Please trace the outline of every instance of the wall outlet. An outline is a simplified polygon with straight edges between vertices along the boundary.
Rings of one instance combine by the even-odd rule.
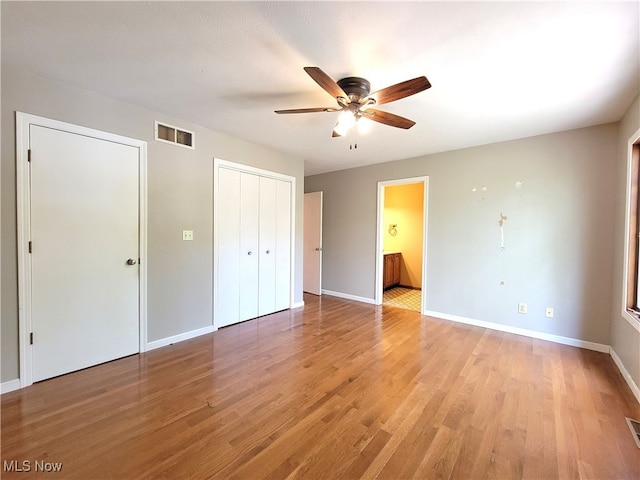
[[[546,307],[545,312],[545,317],[549,318],[553,318],[554,316],[554,311],[553,307]]]
[[[518,313],[521,314],[527,314],[527,304],[525,303],[518,303]]]
[[[191,230],[183,230],[182,235],[182,239],[185,241],[192,241],[193,239],[193,231]]]

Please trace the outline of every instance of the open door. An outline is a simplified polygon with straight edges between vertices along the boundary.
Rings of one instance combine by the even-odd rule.
[[[304,225],[303,270],[303,291],[317,295],[321,295],[322,263],[322,212],[323,192],[313,192],[304,195]]]
[[[391,304],[402,304],[403,308],[419,310],[423,315],[426,310],[426,297],[427,233],[428,191],[429,177],[425,176],[378,182],[377,248],[376,263],[376,286],[375,303],[380,306],[385,300],[385,288],[392,286],[399,286],[387,291]],[[406,271],[389,283],[384,280],[385,273],[391,273],[389,263],[393,268],[398,261],[406,267],[408,263],[412,266],[413,274]],[[391,189],[398,190],[387,212],[385,198]],[[421,194],[416,195],[416,187]],[[419,291],[421,295],[415,295]],[[402,195],[397,195],[402,191]]]

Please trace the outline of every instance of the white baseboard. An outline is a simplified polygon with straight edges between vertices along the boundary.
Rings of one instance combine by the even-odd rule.
[[[357,296],[340,292],[322,289],[322,294],[324,294],[337,297],[371,304],[375,304],[375,299]]]
[[[627,370],[622,361],[613,348],[611,346],[610,350],[610,354],[616,365],[630,388],[639,404],[640,402],[640,389],[632,377]]]
[[[426,315],[456,322],[478,326],[494,330],[506,332],[549,341],[556,343],[568,345],[605,353],[610,353],[610,346],[588,341],[581,340],[569,337],[565,337],[511,326],[478,320],[470,318],[433,311],[425,311]]]
[[[195,337],[214,332],[215,328],[212,326],[208,326],[202,328],[158,340],[153,341],[147,343],[146,347],[146,351],[147,351],[163,347],[172,344],[187,340]]]
[[[21,383],[20,379],[16,379],[10,381],[4,382],[0,384],[0,394],[2,394],[10,392],[21,388]]]
[[[304,301],[299,301],[301,302],[297,302],[293,303],[291,307],[289,308],[293,309],[297,308],[304,307],[305,304]]]

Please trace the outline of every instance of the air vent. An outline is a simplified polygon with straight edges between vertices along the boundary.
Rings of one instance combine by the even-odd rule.
[[[640,448],[640,422],[639,422],[635,420],[625,417],[630,429],[637,446]]]
[[[155,124],[155,140],[194,149],[194,133],[189,131],[156,121]]]

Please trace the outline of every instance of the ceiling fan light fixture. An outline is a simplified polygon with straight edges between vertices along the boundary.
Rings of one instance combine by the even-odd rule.
[[[361,115],[360,115],[357,120],[356,125],[357,130],[359,134],[365,134],[369,132],[370,131],[373,124],[372,123],[369,119]]]
[[[345,110],[340,116],[337,124],[334,130],[339,136],[343,136],[355,125],[356,121],[355,115],[352,110]]]

